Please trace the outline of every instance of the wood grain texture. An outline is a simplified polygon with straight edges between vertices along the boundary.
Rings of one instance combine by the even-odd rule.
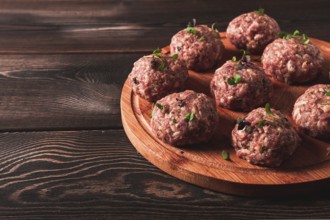
[[[123,130],[101,130],[97,131],[37,132],[0,133],[0,219],[56,219],[60,218],[81,219],[142,219],[167,219],[171,218],[210,219],[293,218],[324,218],[330,215],[330,198],[326,195],[315,195],[307,198],[257,199],[231,196],[206,190],[180,181],[164,173],[146,161],[142,156],[137,153],[126,137]]]
[[[216,133],[208,143],[197,144],[196,146],[184,146],[180,148],[168,145],[160,141],[153,135],[150,125],[150,118],[152,103],[140,98],[132,92],[130,84],[126,80],[121,97],[121,109],[124,128],[131,141],[138,151],[147,159],[161,169],[168,173],[185,181],[210,189],[238,195],[261,196],[277,196],[313,193],[317,190],[324,191],[330,191],[330,156],[328,150],[330,142],[317,140],[306,136],[302,136],[303,141],[291,158],[276,169],[257,166],[252,165],[245,161],[236,157],[234,148],[230,147],[231,132],[238,117],[243,118],[246,113],[231,111],[218,106],[219,121]],[[296,100],[309,86],[319,83],[329,83],[330,51],[330,44],[319,40],[311,39],[314,44],[319,47],[325,59],[322,72],[314,82],[304,85],[289,86],[285,84],[274,81],[274,96],[269,102],[272,107],[281,111],[290,119],[293,106]],[[213,76],[214,71],[199,73],[189,70],[189,77],[186,88],[209,94],[209,84]],[[225,57],[220,61],[220,65],[233,56],[239,57],[240,51],[235,49],[226,37],[225,33],[220,33],[221,39],[225,47]],[[223,149],[229,152],[231,160],[227,161],[221,158],[220,153]],[[168,46],[163,52],[169,52]],[[252,55],[252,59],[257,58]]]
[[[268,199],[244,198],[222,194],[191,185],[170,176],[152,165],[136,152],[121,129],[119,101],[121,88],[135,60],[156,48],[169,44],[171,36],[187,25],[188,20],[195,18],[201,23],[211,24],[216,21],[220,31],[225,31],[228,22],[238,14],[263,6],[270,15],[277,19],[283,30],[292,31],[297,28],[310,36],[330,41],[328,29],[330,17],[328,0],[258,1],[235,0],[229,1],[208,0],[204,1],[141,0],[0,0],[0,131],[21,130],[17,133],[0,133],[0,219],[180,219],[184,218],[197,219],[311,218],[328,218],[330,214],[330,196],[324,193],[316,194],[311,197]],[[81,131],[35,132],[24,132],[28,130],[76,130]],[[83,129],[111,128],[110,130],[83,131]]]
[[[121,88],[123,82],[132,68],[131,64],[143,54],[108,54],[92,54],[89,55],[22,55],[0,56],[1,63],[0,68],[0,130],[4,131],[13,130],[38,130],[42,129],[47,130],[101,128],[121,128],[119,101]]]
[[[291,1],[256,1],[232,0],[228,5],[226,1],[209,0],[205,1],[177,1],[173,0],[167,1],[151,1],[147,0],[133,1],[110,1],[106,0],[88,1],[29,1],[16,0],[12,1],[0,1],[0,53],[18,54],[23,53],[61,53],[120,52],[125,51],[148,52],[156,48],[169,44],[171,36],[186,26],[187,22],[193,18],[197,19],[198,23],[210,24],[217,22],[219,31],[225,31],[230,20],[242,13],[255,10],[261,6],[265,8],[267,13],[276,19],[283,30],[291,32],[298,29],[310,36],[324,40],[330,41],[329,34],[325,31],[328,27],[330,16],[328,12],[329,4],[327,0],[301,1],[297,0]]]

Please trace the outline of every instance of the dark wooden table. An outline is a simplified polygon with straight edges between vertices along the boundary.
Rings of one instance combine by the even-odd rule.
[[[189,219],[216,219],[240,218],[244,219],[267,218],[330,218],[330,198],[321,194],[307,197],[268,199],[247,198],[223,194],[204,189],[173,178],[152,165],[141,156],[130,143],[122,127],[119,102],[122,86],[135,60],[155,49],[169,44],[171,36],[184,27],[193,17],[200,23],[210,24],[217,22],[219,31],[225,31],[228,22],[239,14],[256,9],[261,6],[278,21],[283,30],[290,31],[298,29],[310,36],[329,42],[330,4],[329,0],[297,1],[248,1],[244,0],[216,1],[163,1],[57,0],[1,0],[0,5],[0,152],[0,219],[30,218],[35,219],[67,218],[74,219],[160,219],[189,217]]]

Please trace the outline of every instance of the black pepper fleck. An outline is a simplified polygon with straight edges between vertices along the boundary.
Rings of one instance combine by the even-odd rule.
[[[238,130],[243,130],[246,126],[250,126],[252,124],[244,119],[242,120],[240,120],[238,124]]]
[[[159,62],[156,60],[154,56],[153,55],[151,62],[151,67],[154,69],[158,69],[159,65]]]

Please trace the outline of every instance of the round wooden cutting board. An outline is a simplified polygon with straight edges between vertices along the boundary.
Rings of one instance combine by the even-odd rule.
[[[245,115],[246,113],[232,111],[218,107],[218,113],[220,118],[217,131],[213,138],[209,142],[190,146],[178,147],[171,146],[160,141],[153,135],[149,126],[152,103],[138,97],[132,92],[129,82],[126,81],[122,90],[121,103],[121,111],[123,126],[128,137],[137,150],[149,161],[164,171],[182,180],[210,189],[231,194],[261,197],[270,196],[303,195],[323,190],[330,191],[330,142],[318,140],[304,135],[302,137],[302,144],[290,159],[286,161],[278,168],[269,168],[252,165],[236,156],[235,152],[230,143],[230,134],[235,124],[236,119]],[[319,83],[329,83],[330,51],[330,44],[316,39],[310,39],[314,44],[318,46],[325,59],[323,70],[319,77],[311,83],[299,86],[289,86],[282,83],[274,82],[274,95],[270,103],[273,108],[280,110],[290,118],[294,102],[309,86]],[[213,72],[198,73],[189,70],[189,77],[186,89],[191,89],[197,92],[203,92],[209,95],[209,83],[213,76]],[[226,49],[225,55],[219,65],[220,66],[234,55],[240,58],[240,52],[232,46],[225,37],[225,33],[220,33],[221,37]],[[221,155],[222,150],[226,150],[230,155],[229,161],[223,159]],[[169,52],[169,46],[162,50]],[[258,60],[258,56],[253,56],[252,59]]]

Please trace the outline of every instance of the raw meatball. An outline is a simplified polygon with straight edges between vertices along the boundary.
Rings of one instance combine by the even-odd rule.
[[[220,38],[218,31],[210,28],[205,25],[200,25],[193,27],[189,27],[180,31],[172,37],[171,41],[170,48],[172,54],[178,54],[180,59],[184,61],[189,69],[200,71],[207,70],[215,66],[219,62],[222,57],[224,50],[224,46]]]
[[[302,83],[313,80],[321,70],[323,61],[323,58],[319,50],[316,46],[309,42],[306,45],[300,36],[296,36],[289,39],[283,39],[281,38],[277,39],[267,46],[264,51],[262,57],[262,62],[264,70],[267,75],[271,76],[277,80],[287,83],[287,84]]]
[[[268,110],[271,112],[266,112],[264,108],[257,108],[249,113],[244,119],[239,120],[232,132],[232,143],[236,151],[237,156],[248,161],[252,164],[273,167],[277,167],[286,159],[291,156],[300,143],[300,138],[292,124],[287,120],[283,114],[276,110],[272,109]]]
[[[299,129],[300,130],[313,137],[323,138],[328,139],[330,138],[330,85],[321,84],[315,85],[306,90],[304,94],[299,97],[294,105],[292,116]]]
[[[227,30],[227,37],[233,45],[234,45],[239,49],[245,49],[253,53],[262,52],[266,45],[276,39],[280,31],[279,25],[274,19],[263,13],[254,12],[250,12],[241,15],[232,20],[229,24]]]
[[[207,141],[210,139],[214,132],[218,121],[218,117],[215,105],[210,98],[209,98],[204,94],[195,92],[187,89],[186,91],[169,95],[158,101],[155,105],[152,112],[151,127],[154,134],[161,140],[166,143],[173,145],[179,145],[194,144]]]
[[[153,55],[145,56],[134,63],[134,66],[131,73],[129,74],[129,78],[131,82],[133,92],[145,99],[151,102],[155,101],[171,93],[180,91],[184,90],[186,80],[188,79],[188,71],[184,63],[178,59],[174,59],[165,55],[161,55],[163,56],[161,60]]]
[[[266,103],[270,99],[273,89],[271,81],[267,77],[264,73],[262,69],[256,64],[252,62],[241,60],[237,62],[232,61],[228,61],[216,71],[210,85],[211,89],[211,93],[214,95],[217,105],[220,105],[222,107],[235,110],[249,111]],[[232,83],[236,78],[239,82],[237,83]]]

